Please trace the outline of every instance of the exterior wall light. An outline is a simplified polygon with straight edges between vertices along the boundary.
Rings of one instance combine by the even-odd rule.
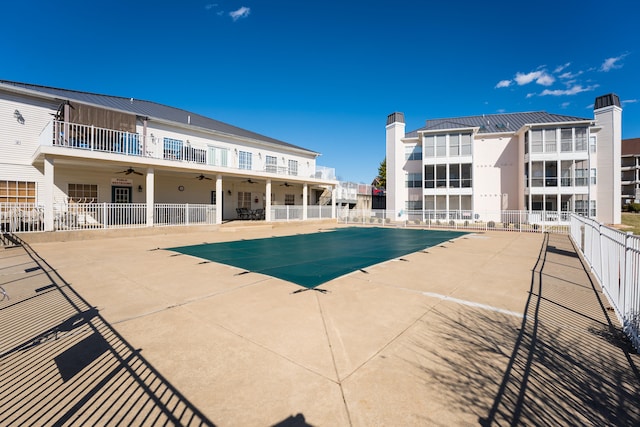
[[[16,109],[13,114],[13,115],[20,124],[24,124],[25,123],[25,119],[24,118],[20,112],[20,111]]]
[[[138,192],[142,192],[143,190],[142,186],[140,184],[138,187]]]

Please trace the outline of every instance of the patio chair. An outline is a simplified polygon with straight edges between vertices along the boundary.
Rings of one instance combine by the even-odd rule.
[[[246,208],[236,208],[237,215],[238,219],[242,220],[245,219],[251,219],[251,212]]]
[[[254,210],[252,214],[252,219],[257,220],[261,220],[265,218],[265,210],[261,208]]]

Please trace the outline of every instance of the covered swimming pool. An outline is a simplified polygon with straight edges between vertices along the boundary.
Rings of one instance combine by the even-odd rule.
[[[371,228],[351,227],[333,229],[316,233],[196,245],[170,248],[165,249],[210,261],[233,266],[249,272],[259,273],[282,279],[310,289],[343,275],[389,260],[422,250],[462,236],[469,233],[455,231],[390,228]]]

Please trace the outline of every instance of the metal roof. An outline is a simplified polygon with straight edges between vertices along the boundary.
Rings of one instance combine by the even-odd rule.
[[[514,113],[496,114],[451,118],[426,120],[426,126],[410,132],[405,135],[407,137],[417,137],[419,132],[445,130],[473,128],[478,128],[478,133],[514,133],[524,126],[530,124],[548,124],[572,122],[593,122],[593,119],[547,113],[542,112],[532,112]]]
[[[66,100],[95,105],[109,109],[127,112],[151,119],[158,119],[183,125],[188,125],[214,131],[295,149],[306,151],[312,154],[320,154],[316,152],[244,129],[185,110],[139,99],[113,96],[37,85],[10,81],[0,80],[0,86],[5,85],[36,92],[56,98],[62,101]]]

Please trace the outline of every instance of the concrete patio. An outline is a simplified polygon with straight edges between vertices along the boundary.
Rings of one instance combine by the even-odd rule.
[[[567,236],[514,232],[473,233],[436,247],[343,276],[310,291],[282,280],[162,250],[167,247],[328,230],[336,224],[321,223],[309,225],[256,225],[230,224],[181,233],[160,229],[151,232],[112,233],[80,241],[76,235],[48,243],[39,235],[22,235],[28,244],[0,248],[0,284],[11,298],[0,301],[0,425],[157,425],[281,426],[634,425],[640,424],[640,358],[629,346],[597,285],[586,271]]]

